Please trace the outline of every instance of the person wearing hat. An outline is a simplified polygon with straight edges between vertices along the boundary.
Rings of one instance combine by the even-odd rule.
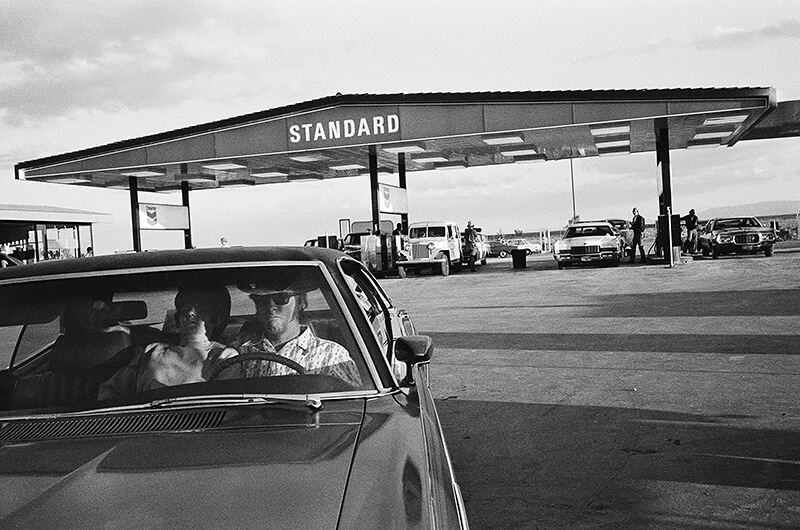
[[[238,287],[249,294],[254,303],[260,330],[244,333],[237,341],[236,348],[241,354],[262,352],[277,355],[300,365],[306,373],[332,375],[356,387],[361,387],[361,377],[356,365],[346,349],[338,343],[315,336],[309,326],[303,324],[303,312],[307,306],[307,293],[317,288],[313,283],[302,277],[298,277],[296,271],[286,271],[286,273],[277,273]],[[298,371],[287,364],[265,360],[254,360],[243,363],[243,377],[258,377],[282,375],[297,375]]]
[[[237,355],[237,351],[214,340],[226,327],[230,313],[231,301],[229,292],[225,286],[193,286],[180,288],[174,299],[174,319],[179,338],[176,345],[166,342],[155,342],[150,344],[130,363],[101,385],[98,394],[98,400],[129,397],[133,394],[161,387],[207,381],[218,361]]]
[[[685,245],[687,250],[692,254],[697,254],[698,234],[698,223],[699,221],[694,209],[690,209],[689,214],[679,219],[684,222],[687,230],[687,237]]]
[[[475,262],[477,251],[477,234],[474,228],[472,221],[468,221],[464,234],[464,245],[465,253],[468,259],[469,266],[471,272],[475,272]]]

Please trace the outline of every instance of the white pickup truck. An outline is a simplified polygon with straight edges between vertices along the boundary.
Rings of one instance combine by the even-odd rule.
[[[398,273],[401,278],[405,277],[409,270],[418,271],[425,268],[436,270],[443,276],[448,276],[451,267],[457,271],[461,270],[462,264],[462,243],[461,232],[457,224],[452,222],[428,221],[409,224],[408,237],[408,244],[406,250],[408,259],[397,262]]]

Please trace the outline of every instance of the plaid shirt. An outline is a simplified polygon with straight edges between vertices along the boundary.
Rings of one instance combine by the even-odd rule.
[[[345,348],[336,342],[316,337],[307,326],[303,326],[300,335],[287,342],[278,351],[274,346],[264,335],[254,337],[244,341],[237,349],[242,354],[256,352],[266,352],[276,354],[291,360],[295,361],[306,369],[306,373],[331,375],[343,380],[356,387],[361,387],[361,377],[356,365]],[[296,374],[295,370],[287,366],[274,362],[256,360],[244,363],[244,377],[258,377],[278,375],[289,375]]]

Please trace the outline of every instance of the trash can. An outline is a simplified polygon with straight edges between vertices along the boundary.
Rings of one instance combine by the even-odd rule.
[[[522,249],[515,249],[511,250],[513,269],[522,269],[526,267],[527,250]]]

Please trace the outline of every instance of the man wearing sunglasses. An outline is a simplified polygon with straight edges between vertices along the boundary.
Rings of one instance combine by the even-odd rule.
[[[310,327],[303,324],[303,312],[307,306],[307,293],[315,287],[301,280],[289,281],[278,277],[239,287],[250,294],[255,306],[257,319],[261,327],[260,332],[245,334],[238,342],[237,350],[242,354],[257,352],[272,353],[299,364],[307,373],[331,375],[343,380],[355,387],[361,387],[361,379],[358,369],[346,349],[338,343],[315,336]],[[297,371],[284,364],[262,360],[244,362],[243,369],[245,377],[259,377],[281,375],[296,375]]]

